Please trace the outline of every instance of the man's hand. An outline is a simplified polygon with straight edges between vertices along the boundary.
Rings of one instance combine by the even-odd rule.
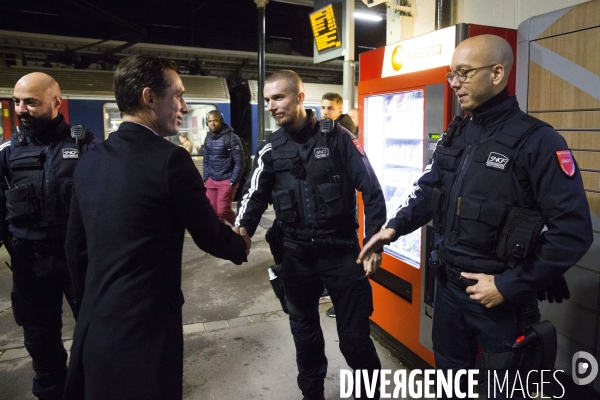
[[[363,248],[358,257],[356,261],[357,264],[363,263],[369,256],[377,251],[380,251],[384,245],[386,245],[390,243],[396,232],[393,228],[386,228],[374,235],[372,237],[367,244],[363,246]]]
[[[491,308],[501,304],[504,302],[504,298],[497,289],[494,280],[494,275],[489,275],[481,273],[472,273],[462,272],[461,275],[465,278],[478,281],[477,285],[470,286],[466,288],[466,292],[470,294],[470,298],[479,302],[487,308]]]
[[[365,276],[369,276],[375,273],[380,266],[381,264],[381,260],[382,258],[381,253],[371,253],[364,259],[363,264],[365,272]]]
[[[248,256],[250,251],[251,243],[251,239],[248,233],[244,227],[239,228],[237,227],[232,227],[233,231],[241,236],[244,240],[246,244],[246,256]]]
[[[540,290],[536,293],[539,301],[543,301],[547,299],[551,303],[555,302],[558,303],[562,303],[563,299],[570,299],[570,292],[567,283],[563,275],[558,279],[552,285],[545,289]]]

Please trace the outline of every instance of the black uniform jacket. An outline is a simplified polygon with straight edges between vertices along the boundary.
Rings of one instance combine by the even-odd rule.
[[[125,121],[105,142],[83,156],[74,173],[74,190],[66,244],[67,257],[76,295],[81,304],[74,336],[65,399],[182,399],[183,349],[181,271],[184,234],[186,228],[199,247],[210,254],[239,264],[246,260],[244,240],[219,220],[206,196],[202,179],[187,151],[158,136],[142,125]]]
[[[349,131],[338,124],[325,142],[323,133],[319,132],[320,124],[310,110],[306,110],[309,118],[298,134],[309,138],[304,146],[298,146],[284,127],[272,134],[267,143],[258,150],[250,177],[244,188],[244,195],[238,206],[236,226],[244,227],[252,236],[268,203],[274,203],[277,218],[283,227],[297,225],[297,238],[305,240],[319,236],[348,237],[350,232],[355,236],[358,225],[356,214],[356,189],[362,193],[365,215],[365,242],[382,227],[386,217],[385,201],[379,182],[363,150]],[[297,179],[292,171],[301,166],[307,176]],[[339,175],[340,183],[330,177]]]
[[[37,241],[51,240],[64,242],[71,197],[73,172],[81,156],[75,140],[71,137],[70,126],[65,120],[62,114],[58,114],[46,132],[41,134],[41,138],[22,135],[24,145],[19,144],[17,133],[13,133],[12,137],[0,145],[0,186],[3,192],[3,201],[0,205],[0,217],[9,219],[9,232],[16,238]],[[83,154],[101,142],[88,131],[88,135],[80,147]]]
[[[550,126],[527,115],[521,111],[515,98],[503,93],[485,103],[492,105],[481,112],[473,112],[455,134],[451,146],[444,146],[441,139],[434,154],[432,163],[425,169],[406,205],[401,208],[387,226],[396,230],[396,237],[411,232],[431,219],[445,207],[445,212],[438,216],[443,226],[436,239],[436,246],[443,258],[465,271],[494,274],[496,287],[506,300],[515,301],[524,293],[546,288],[578,261],[585,253],[593,240],[590,213],[579,170],[564,139]],[[535,243],[529,256],[519,262],[511,270],[506,262],[496,256],[495,246],[501,236],[504,221],[511,206],[539,211],[547,228]],[[560,166],[569,157],[573,169],[564,171]],[[436,189],[446,193],[436,196]]]

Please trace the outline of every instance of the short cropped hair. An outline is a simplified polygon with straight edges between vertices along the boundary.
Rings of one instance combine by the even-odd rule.
[[[281,80],[285,80],[287,83],[287,87],[291,90],[293,94],[297,94],[301,92],[304,92],[304,88],[302,80],[299,75],[295,72],[291,70],[280,70],[273,73],[266,78],[265,84],[270,83]]]
[[[166,90],[171,84],[165,77],[165,70],[172,70],[177,71],[177,64],[172,61],[154,56],[144,55],[134,55],[121,60],[114,74],[113,87],[118,107],[121,112],[125,114],[134,114],[141,110],[142,106],[140,102],[140,98],[143,91],[146,87],[150,88],[160,97],[164,96]]]
[[[335,102],[339,104],[343,104],[343,98],[337,93],[331,92],[327,92],[322,96],[322,100],[334,101]]]

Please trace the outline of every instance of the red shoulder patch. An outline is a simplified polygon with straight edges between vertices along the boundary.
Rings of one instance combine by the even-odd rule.
[[[556,153],[560,167],[567,176],[572,177],[575,173],[576,170],[574,161],[570,150],[560,150],[555,152]]]
[[[358,139],[353,139],[352,141],[355,147],[356,147],[360,154],[364,156],[364,151],[359,142]]]

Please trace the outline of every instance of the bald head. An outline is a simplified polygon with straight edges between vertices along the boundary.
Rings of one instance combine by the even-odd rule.
[[[29,74],[25,75],[17,82],[16,86],[21,86],[30,88],[32,90],[36,89],[44,91],[51,91],[60,96],[60,89],[58,84],[54,78],[49,75],[42,72],[34,72]]]
[[[452,78],[451,85],[455,91],[462,108],[467,111],[471,111],[506,88],[510,72],[514,61],[512,48],[506,40],[496,35],[480,35],[466,39],[457,46],[452,59],[451,68],[461,79]]]
[[[486,34],[487,35],[480,35],[469,38],[460,43],[456,48],[455,53],[464,53],[474,61],[482,62],[481,65],[500,64],[504,66],[506,78],[510,73],[514,60],[512,48],[506,40],[498,36]]]
[[[26,127],[36,125],[41,121],[48,121],[57,117],[59,108],[62,101],[59,84],[50,76],[41,72],[35,72],[26,75],[19,79],[15,86],[13,94],[13,99],[15,103],[15,110],[22,126]],[[45,125],[43,123],[39,126]]]

